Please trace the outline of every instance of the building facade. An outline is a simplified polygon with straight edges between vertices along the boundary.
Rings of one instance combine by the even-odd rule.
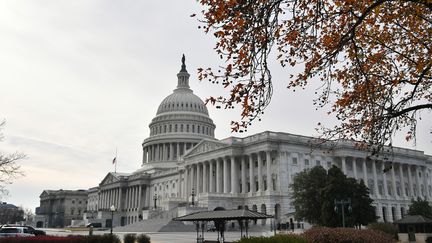
[[[110,222],[110,206],[115,205],[114,224],[127,225],[145,219],[161,217],[176,217],[195,210],[212,210],[218,207],[233,209],[244,207],[257,211],[273,215],[281,222],[287,222],[295,210],[291,207],[288,187],[294,175],[304,169],[319,165],[327,169],[334,165],[339,167],[347,176],[364,181],[370,190],[379,220],[391,222],[402,217],[406,213],[412,198],[421,197],[430,200],[432,196],[432,157],[419,151],[394,147],[391,152],[372,158],[368,152],[357,149],[354,143],[349,141],[339,141],[336,145],[311,146],[314,142],[314,138],[286,133],[266,131],[243,138],[231,137],[219,140],[214,137],[215,126],[203,101],[193,93],[189,86],[189,76],[183,57],[181,70],[177,75],[177,86],[173,93],[162,101],[150,125],[150,136],[142,142],[143,156],[141,167],[133,173],[109,173],[96,188],[90,188],[87,211],[97,216],[88,218]],[[382,171],[389,166],[393,168],[386,173]]]
[[[41,193],[40,198],[40,206],[36,208],[36,215],[35,217],[36,227],[41,227],[62,228],[66,226],[70,226],[72,224],[72,220],[77,220],[82,221],[83,215],[87,208],[88,193],[87,190],[45,190]]]

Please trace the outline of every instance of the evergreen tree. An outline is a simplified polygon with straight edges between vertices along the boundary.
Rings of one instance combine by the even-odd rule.
[[[342,223],[341,206],[335,207],[335,200],[346,200],[350,199],[351,205],[344,205],[345,225],[350,227],[362,225],[367,225],[368,223],[376,221],[375,210],[372,204],[373,200],[369,197],[369,191],[363,181],[358,182],[352,178],[348,178],[338,167],[334,166],[328,170],[328,174],[321,166],[318,166],[301,172],[296,175],[291,186],[293,203],[296,209],[296,218],[301,218],[313,224],[321,225],[331,227],[339,227],[343,225]]]
[[[409,210],[408,214],[411,215],[421,215],[423,216],[432,218],[432,208],[427,200],[423,200],[419,197],[418,196],[417,200],[412,199],[412,202],[409,208]]]

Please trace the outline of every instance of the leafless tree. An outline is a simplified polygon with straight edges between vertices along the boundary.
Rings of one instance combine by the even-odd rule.
[[[18,161],[26,158],[26,155],[20,152],[16,152],[9,154],[4,154],[0,151],[0,198],[8,194],[8,192],[4,185],[11,184],[13,180],[20,176],[23,176],[23,173],[19,164],[18,165]],[[1,131],[5,124],[5,120],[0,123],[0,141],[2,141],[4,137]]]

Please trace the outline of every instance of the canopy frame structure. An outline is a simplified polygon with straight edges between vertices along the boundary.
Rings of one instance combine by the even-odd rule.
[[[183,216],[172,219],[175,221],[187,221],[192,222],[196,225],[197,235],[197,243],[204,242],[204,228],[207,222],[211,221],[215,222],[216,231],[218,232],[218,242],[225,242],[224,231],[225,233],[225,225],[227,221],[237,220],[239,222],[241,233],[241,238],[248,237],[248,232],[249,220],[265,219],[269,218],[273,218],[274,216],[245,209],[239,209],[235,210],[226,210],[204,211],[196,212]],[[243,229],[245,229],[245,236],[243,233]],[[199,234],[201,228],[201,235]]]

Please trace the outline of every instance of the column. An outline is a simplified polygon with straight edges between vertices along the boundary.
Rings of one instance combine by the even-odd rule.
[[[208,192],[211,193],[215,192],[214,187],[215,173],[213,167],[214,169],[213,165],[213,161],[211,159],[209,162],[209,188]]]
[[[364,159],[362,159],[362,167],[363,175],[364,179],[363,179],[366,186],[369,187],[368,182],[367,167],[366,160]]]
[[[189,172],[189,166],[186,166],[184,171],[185,175],[185,181],[184,186],[185,184],[184,197],[187,198],[188,198],[189,190],[190,192],[189,181],[190,180],[189,177],[190,177]]]
[[[169,153],[169,160],[174,160],[174,157],[173,159],[174,155],[174,148],[173,143],[169,143],[170,148]]]
[[[122,192],[121,188],[118,188],[118,194],[117,203],[117,207],[120,212],[121,209],[121,204]]]
[[[259,192],[264,191],[263,184],[262,166],[262,161],[261,154],[259,151],[257,154],[258,169],[257,173],[258,171],[258,186],[257,191]]]
[[[407,197],[405,189],[405,184],[403,172],[403,165],[401,164],[399,164],[399,174],[400,178],[401,190],[401,197],[405,198]]]
[[[246,173],[246,165],[245,156],[241,156],[241,182],[242,186],[241,191],[242,193],[246,193],[247,191]]]
[[[423,182],[425,199],[428,199],[429,197],[428,190],[428,186],[426,174],[427,174],[426,167],[422,167]]]
[[[209,180],[208,171],[208,161],[204,161],[202,164],[203,168],[202,185],[202,192],[204,193],[208,192],[208,185],[207,181]]]
[[[177,142],[177,152],[176,150],[177,154],[177,161],[179,159],[180,155],[180,144],[181,143]]]
[[[384,192],[384,196],[387,197],[389,196],[387,184],[387,180],[386,173],[383,173],[383,182]],[[385,167],[385,163],[386,162],[382,161],[381,171],[384,171]]]
[[[410,193],[411,198],[415,198],[414,196],[414,192],[413,185],[412,176],[411,171],[412,173],[411,166],[412,165],[407,165],[408,177],[410,192]]]
[[[197,163],[196,166],[196,192],[197,194],[200,193],[202,188],[201,185],[200,179],[202,178],[201,175],[201,170],[200,163]]]
[[[147,161],[147,149],[145,146],[143,149],[143,163],[146,163]]]
[[[138,187],[138,193],[137,208],[139,213],[140,212],[142,208],[141,202],[142,194],[142,187],[140,184]]]
[[[380,196],[378,188],[378,182],[376,168],[376,162],[372,161],[371,161],[373,173],[374,179],[374,188],[375,194],[377,198],[380,198]]]
[[[238,181],[237,164],[235,162],[235,157],[233,156],[232,155],[230,160],[231,164],[231,193],[238,193]]]
[[[190,174],[191,172],[190,176],[191,180],[190,182],[191,187],[191,191],[194,190],[196,194],[197,193],[195,180],[196,178],[196,166],[192,164],[190,168],[191,169]]]
[[[180,198],[182,197],[183,185],[184,183],[182,181],[182,171],[179,171],[178,181],[177,186],[177,197]]]
[[[357,181],[358,178],[357,171],[357,163],[355,158],[353,156],[352,158],[352,162],[353,170],[354,177]]]
[[[417,193],[418,197],[421,197],[422,199],[421,188],[421,187],[419,175],[419,166],[416,165],[415,168],[416,178],[415,176],[416,180],[417,188]]]
[[[149,157],[151,162],[155,161],[154,160],[154,150],[153,145],[149,145],[148,148],[149,146]]]
[[[132,195],[132,199],[131,203],[132,202],[131,206],[132,210],[135,210],[136,206],[137,196],[137,190],[136,186],[133,186],[132,191],[133,192]]]
[[[391,173],[392,187],[393,185],[394,198],[398,198],[397,191],[396,181],[395,176],[395,165],[393,162],[392,166]]]
[[[254,192],[256,191],[255,187],[254,172],[253,167],[254,169],[253,160],[253,156],[251,155],[248,156],[249,160],[249,178],[250,188],[250,192]]]
[[[226,157],[223,157],[223,192],[225,193],[229,193],[229,188],[228,165],[228,161]]]
[[[346,162],[346,161],[345,157],[341,157],[342,169],[343,173],[346,175],[347,175]]]
[[[221,161],[218,159],[216,159],[216,189],[217,193],[221,193],[222,191],[222,176]]]
[[[266,154],[266,160],[267,170],[266,168],[267,176],[267,191],[271,192],[272,190],[273,192],[273,183],[271,169],[271,151],[267,151]]]

